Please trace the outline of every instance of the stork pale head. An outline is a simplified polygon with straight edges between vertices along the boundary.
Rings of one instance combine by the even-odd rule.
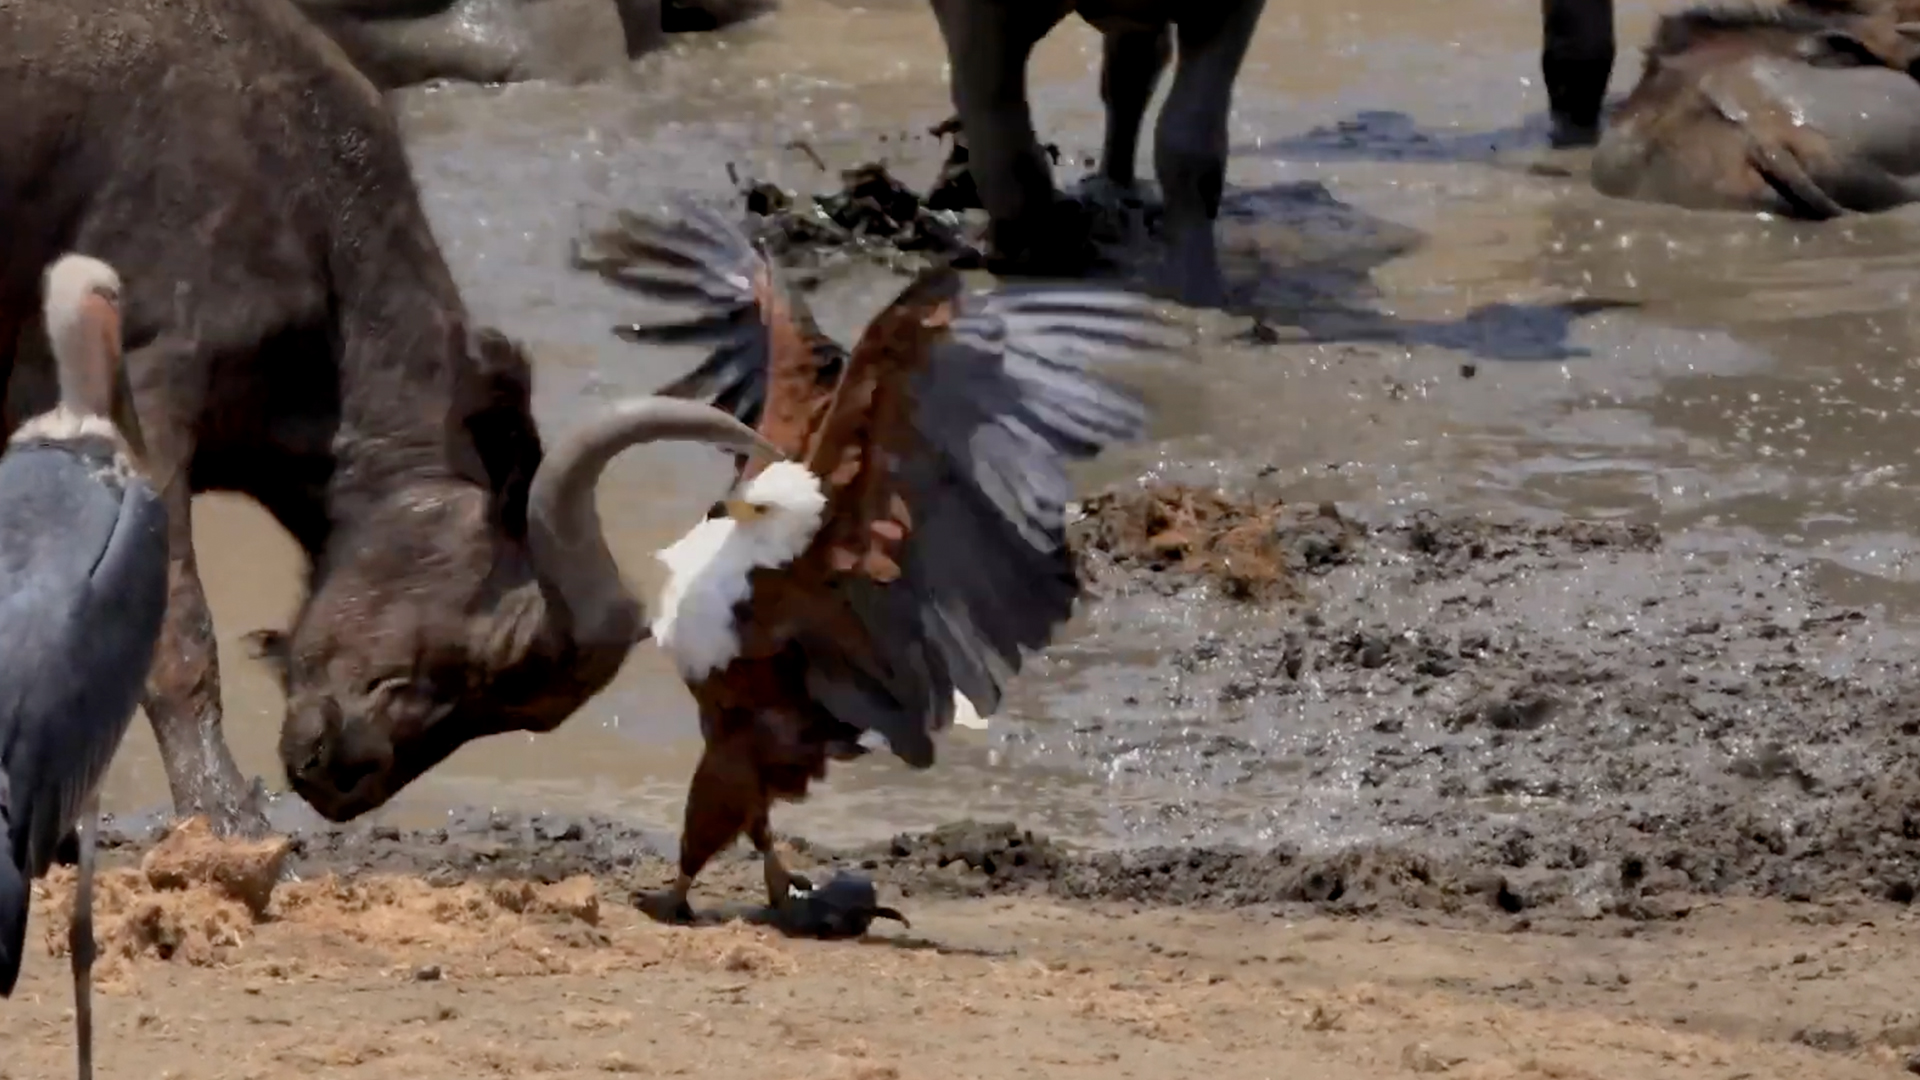
[[[824,521],[827,501],[819,478],[798,461],[777,461],[740,483],[724,504],[725,516],[700,522],[680,540],[656,555],[669,572],[651,628],[656,641],[672,655],[683,677],[696,681],[727,665],[739,651],[739,637],[735,625],[735,609],[750,593],[750,575],[757,569],[783,567],[808,550]]]
[[[105,262],[85,255],[67,254],[52,263],[44,275],[44,319],[57,370],[61,406],[77,414],[110,417],[112,409],[121,349],[119,301],[122,288],[118,274]]]
[[[122,362],[121,283],[118,273],[103,260],[70,252],[51,263],[43,276],[43,320],[55,364],[59,395],[57,407],[28,421],[14,434],[14,441],[98,439],[111,444],[127,468],[145,453]]]

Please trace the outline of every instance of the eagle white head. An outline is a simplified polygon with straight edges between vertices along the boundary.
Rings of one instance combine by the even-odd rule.
[[[725,502],[726,516],[702,521],[679,540],[656,554],[669,572],[651,623],[652,636],[673,658],[684,679],[699,680],[729,664],[739,651],[739,636],[735,628],[735,607],[749,596],[749,576],[755,569],[785,566],[809,548],[823,523],[827,502],[819,478],[799,462],[779,460],[742,485]]]

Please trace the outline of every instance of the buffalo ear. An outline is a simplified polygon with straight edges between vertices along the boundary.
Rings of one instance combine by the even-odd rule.
[[[283,631],[269,629],[259,629],[243,635],[242,642],[247,648],[250,657],[265,664],[284,690],[287,686],[289,665],[289,638]]]

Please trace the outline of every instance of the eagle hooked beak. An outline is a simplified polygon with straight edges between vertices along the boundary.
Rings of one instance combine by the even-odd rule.
[[[730,498],[723,501],[724,510],[727,516],[738,521],[748,522],[756,520],[765,513],[765,508],[742,499],[736,498]]]

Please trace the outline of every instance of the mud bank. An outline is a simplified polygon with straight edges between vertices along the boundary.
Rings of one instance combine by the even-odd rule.
[[[1200,842],[1111,852],[1075,851],[1012,825],[966,822],[855,851],[799,847],[800,863],[866,866],[890,898],[1036,891],[1062,898],[1167,905],[1303,904],[1344,913],[1410,909],[1497,921],[1682,918],[1701,894],[1806,900],[1859,895],[1908,904],[1920,887],[1920,688],[1913,635],[1871,613],[1827,603],[1795,558],[1671,546],[1651,527],[1618,523],[1494,521],[1436,514],[1374,520],[1334,506],[1225,505],[1205,493],[1091,499],[1075,531],[1097,599],[1094,620],[1125,618],[1167,658],[1148,694],[1099,719],[1071,719],[1074,752],[1088,765],[1127,759],[1164,778],[1189,773],[1260,802],[1274,839],[1265,851]],[[618,821],[493,812],[452,815],[445,828],[414,832],[376,825],[295,834],[291,864],[297,873],[395,871],[453,880],[482,874],[556,882],[584,873],[646,889],[669,879],[673,834]],[[713,872],[707,895],[752,894],[759,877],[743,847]],[[109,843],[138,853],[149,831],[109,828]],[[1167,810],[1198,822],[1215,811],[1199,800]]]

